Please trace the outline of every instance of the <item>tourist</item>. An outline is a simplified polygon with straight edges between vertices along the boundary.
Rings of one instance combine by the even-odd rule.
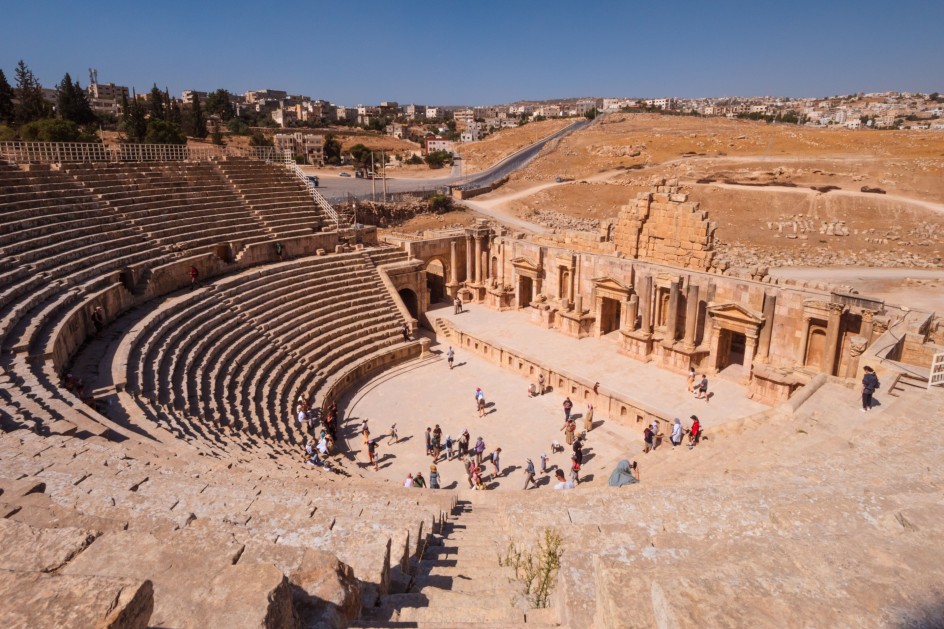
[[[500,476],[500,457],[501,449],[499,446],[490,456],[490,461],[494,469],[494,477],[497,478]]]
[[[369,460],[369,464],[373,465],[375,471],[379,471],[378,460],[376,449],[378,445],[377,440],[371,440],[367,446]]]
[[[362,434],[363,442],[365,446],[369,443],[370,439],[370,433],[369,429],[365,424],[362,430]]]
[[[425,434],[425,439],[426,455],[429,456],[432,454],[432,435],[431,428],[427,427]]]
[[[706,403],[707,403],[709,399],[708,392],[708,380],[706,374],[702,374],[701,379],[696,388],[695,395],[696,399],[705,399]]]
[[[562,405],[564,410],[565,421],[569,421],[571,412],[573,405],[569,397],[566,397]]]
[[[542,396],[545,394],[546,386],[545,380],[545,376],[541,373],[538,378],[538,385],[539,391]]]
[[[299,404],[296,417],[297,422],[301,428],[303,428],[308,425],[308,416],[306,411]]]
[[[388,445],[398,443],[399,439],[397,431],[397,425],[395,422],[390,429],[390,434],[388,442]]]
[[[652,430],[653,436],[653,449],[655,449],[660,445],[663,438],[663,434],[661,431],[660,423],[656,420],[653,420],[650,426]]]
[[[417,472],[413,479],[413,487],[418,488],[426,488],[426,482],[421,472]]]
[[[91,318],[96,334],[100,334],[104,328],[105,322],[105,314],[103,308],[100,306],[95,306],[92,311]]]
[[[523,489],[525,490],[529,489],[529,484],[537,488],[537,485],[534,478],[535,474],[535,468],[532,461],[529,457],[526,461],[525,472],[526,476],[526,480]]]
[[[654,433],[651,426],[647,426],[644,430],[644,443],[645,441],[644,453],[647,453],[654,448],[653,441],[654,443]]]
[[[453,349],[450,345],[445,356],[447,356],[447,360],[450,370],[452,370],[454,365],[454,360],[455,354]]]
[[[454,300],[454,314],[458,314],[462,313],[463,309],[462,308],[462,302],[459,296],[456,296]]]
[[[555,477],[558,482],[554,487],[555,490],[574,489],[575,487],[574,483],[566,480],[563,470],[557,469],[555,472]]]
[[[410,329],[409,324],[405,323],[404,323],[402,327],[402,331],[403,339],[405,342],[410,341]]]
[[[626,485],[634,484],[639,482],[639,475],[637,463],[635,461],[631,463],[624,459],[619,462],[609,478],[608,485],[612,487],[620,487]]]
[[[327,456],[329,453],[329,448],[327,438],[327,433],[324,431],[322,431],[317,447],[319,453],[323,456]]]
[[[689,448],[692,449],[700,440],[702,431],[698,417],[693,415],[690,417],[693,421],[692,425],[689,431]]]
[[[408,473],[406,478],[404,482],[404,487],[413,487],[414,483],[413,477],[412,474]]]
[[[579,473],[581,466],[580,458],[582,458],[576,451],[571,458],[571,474],[570,481],[575,485],[579,484]]]
[[[434,464],[430,466],[429,477],[429,489],[440,489],[440,476],[438,472],[437,466]]]
[[[468,464],[462,463],[465,470],[467,477],[468,484],[470,489],[475,489],[475,484],[473,480],[473,473],[476,468],[475,462],[471,458],[468,460]]]
[[[470,435],[467,429],[464,429],[458,441],[458,454],[459,458],[463,458],[469,454]]]
[[[869,366],[863,366],[864,374],[862,380],[862,412],[866,412],[870,410],[873,404],[872,397],[874,393],[880,386],[878,378],[873,369]]]
[[[535,397],[539,395],[538,385],[535,383],[531,383],[528,388],[528,397],[531,398]]]
[[[683,430],[680,419],[676,417],[674,420],[671,437],[671,441],[674,448],[681,444],[683,434]]]
[[[474,489],[479,490],[485,490],[487,489],[482,478],[481,473],[482,471],[480,467],[476,466],[473,469],[471,476],[472,482]]]
[[[275,242],[275,252],[277,257],[280,262],[283,261],[283,257],[284,249],[282,242]]]
[[[689,393],[694,393],[696,373],[694,368],[690,367],[688,376],[687,381],[687,389]]]
[[[484,394],[481,388],[477,388],[475,394],[476,406],[480,417],[484,417],[486,404]]]
[[[541,473],[546,475],[548,472],[548,468],[547,464],[549,459],[548,455],[543,452],[540,458],[540,463]]]
[[[431,451],[431,455],[434,459],[434,463],[438,462],[441,448],[441,443],[442,431],[439,425],[435,423],[435,428],[433,429],[431,443],[430,442]]]
[[[196,288],[199,275],[198,269],[193,265],[191,265],[189,271],[189,275],[191,282],[191,291]]]
[[[561,429],[565,434],[565,440],[568,445],[574,444],[576,427],[576,423],[568,418],[565,422]]]
[[[452,460],[453,456],[453,447],[455,444],[455,442],[451,436],[448,434],[444,443],[446,451],[447,460]]]
[[[592,403],[588,403],[586,412],[584,416],[584,429],[587,433],[591,431],[593,427],[593,420],[594,408]]]
[[[485,443],[482,437],[478,437],[473,449],[474,449],[476,464],[481,466],[483,459],[484,451],[486,447]]]

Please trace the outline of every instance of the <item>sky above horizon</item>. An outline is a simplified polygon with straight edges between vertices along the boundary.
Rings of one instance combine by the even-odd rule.
[[[60,0],[3,3],[4,26],[0,44],[0,67],[12,84],[16,62],[22,58],[45,87],[53,87],[67,71],[85,87],[90,66],[98,69],[98,80],[148,90],[154,82],[178,97],[183,89],[246,91],[252,89],[280,89],[346,105],[381,102],[472,105],[576,97],[678,97],[773,96],[812,97],[879,91],[944,92],[943,1],[937,0],[794,2],[788,5],[730,0],[715,2],[680,0],[672,5],[613,0],[592,3],[546,2],[394,3],[372,1],[262,4],[235,0],[170,0],[137,8],[134,3],[104,0],[88,3]]]

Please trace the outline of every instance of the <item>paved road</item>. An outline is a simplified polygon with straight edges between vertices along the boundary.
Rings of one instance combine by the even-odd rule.
[[[460,164],[454,164],[449,175],[439,178],[387,178],[387,193],[396,193],[424,191],[459,185],[473,187],[485,185],[498,180],[521,168],[537,155],[547,143],[587,126],[590,121],[580,120],[522,149],[485,170],[465,177],[460,177]],[[382,197],[384,183],[380,180],[370,180],[351,177],[321,177],[320,178],[320,193],[331,202],[346,200],[349,194],[361,198],[370,198],[374,193],[379,201]]]

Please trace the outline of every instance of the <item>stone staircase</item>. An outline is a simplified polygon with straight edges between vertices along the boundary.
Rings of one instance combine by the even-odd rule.
[[[463,492],[464,496],[450,514],[441,534],[432,536],[421,559],[416,563],[407,591],[382,596],[377,606],[364,608],[361,618],[352,627],[416,627],[430,629],[470,626],[487,627],[558,627],[557,612],[551,608],[531,609],[522,593],[523,587],[512,567],[499,565],[499,555],[507,551],[510,534],[501,510],[486,504],[476,504],[474,492]]]

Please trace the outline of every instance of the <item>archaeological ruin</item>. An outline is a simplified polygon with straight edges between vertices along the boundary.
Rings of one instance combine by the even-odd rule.
[[[466,227],[406,234],[357,224],[326,201],[295,166],[265,148],[238,154],[206,149],[111,149],[98,145],[0,145],[0,527],[3,539],[0,617],[10,627],[458,627],[916,626],[942,616],[942,438],[935,422],[943,420],[944,318],[862,293],[854,286],[777,278],[764,267],[737,268],[716,259],[711,210],[691,201],[677,180],[658,178],[596,232],[522,233],[482,219]],[[587,436],[641,462],[642,482],[614,489],[603,474],[571,491],[519,491],[523,472],[500,491],[417,490],[377,477],[365,463],[356,420],[349,421],[334,470],[304,464],[308,431],[295,418],[300,399],[324,418],[333,403],[371,394],[365,383],[443,360],[449,345],[522,385],[544,375],[556,394],[593,407],[602,425]],[[681,407],[638,395],[621,380],[622,366],[601,375],[553,348],[558,341],[604,348],[608,365],[650,365],[675,384],[692,370],[731,387],[753,410],[737,414],[724,398],[704,403],[716,416],[697,448],[642,453],[642,429],[654,422],[669,433]],[[542,599],[521,583],[529,562],[549,560],[545,541],[557,535],[561,546],[553,586]],[[858,413],[858,389],[864,365],[874,366],[882,383],[876,412]],[[507,319],[532,329],[546,355],[493,323]],[[448,317],[455,299],[482,314]],[[617,427],[639,436],[624,441]]]

